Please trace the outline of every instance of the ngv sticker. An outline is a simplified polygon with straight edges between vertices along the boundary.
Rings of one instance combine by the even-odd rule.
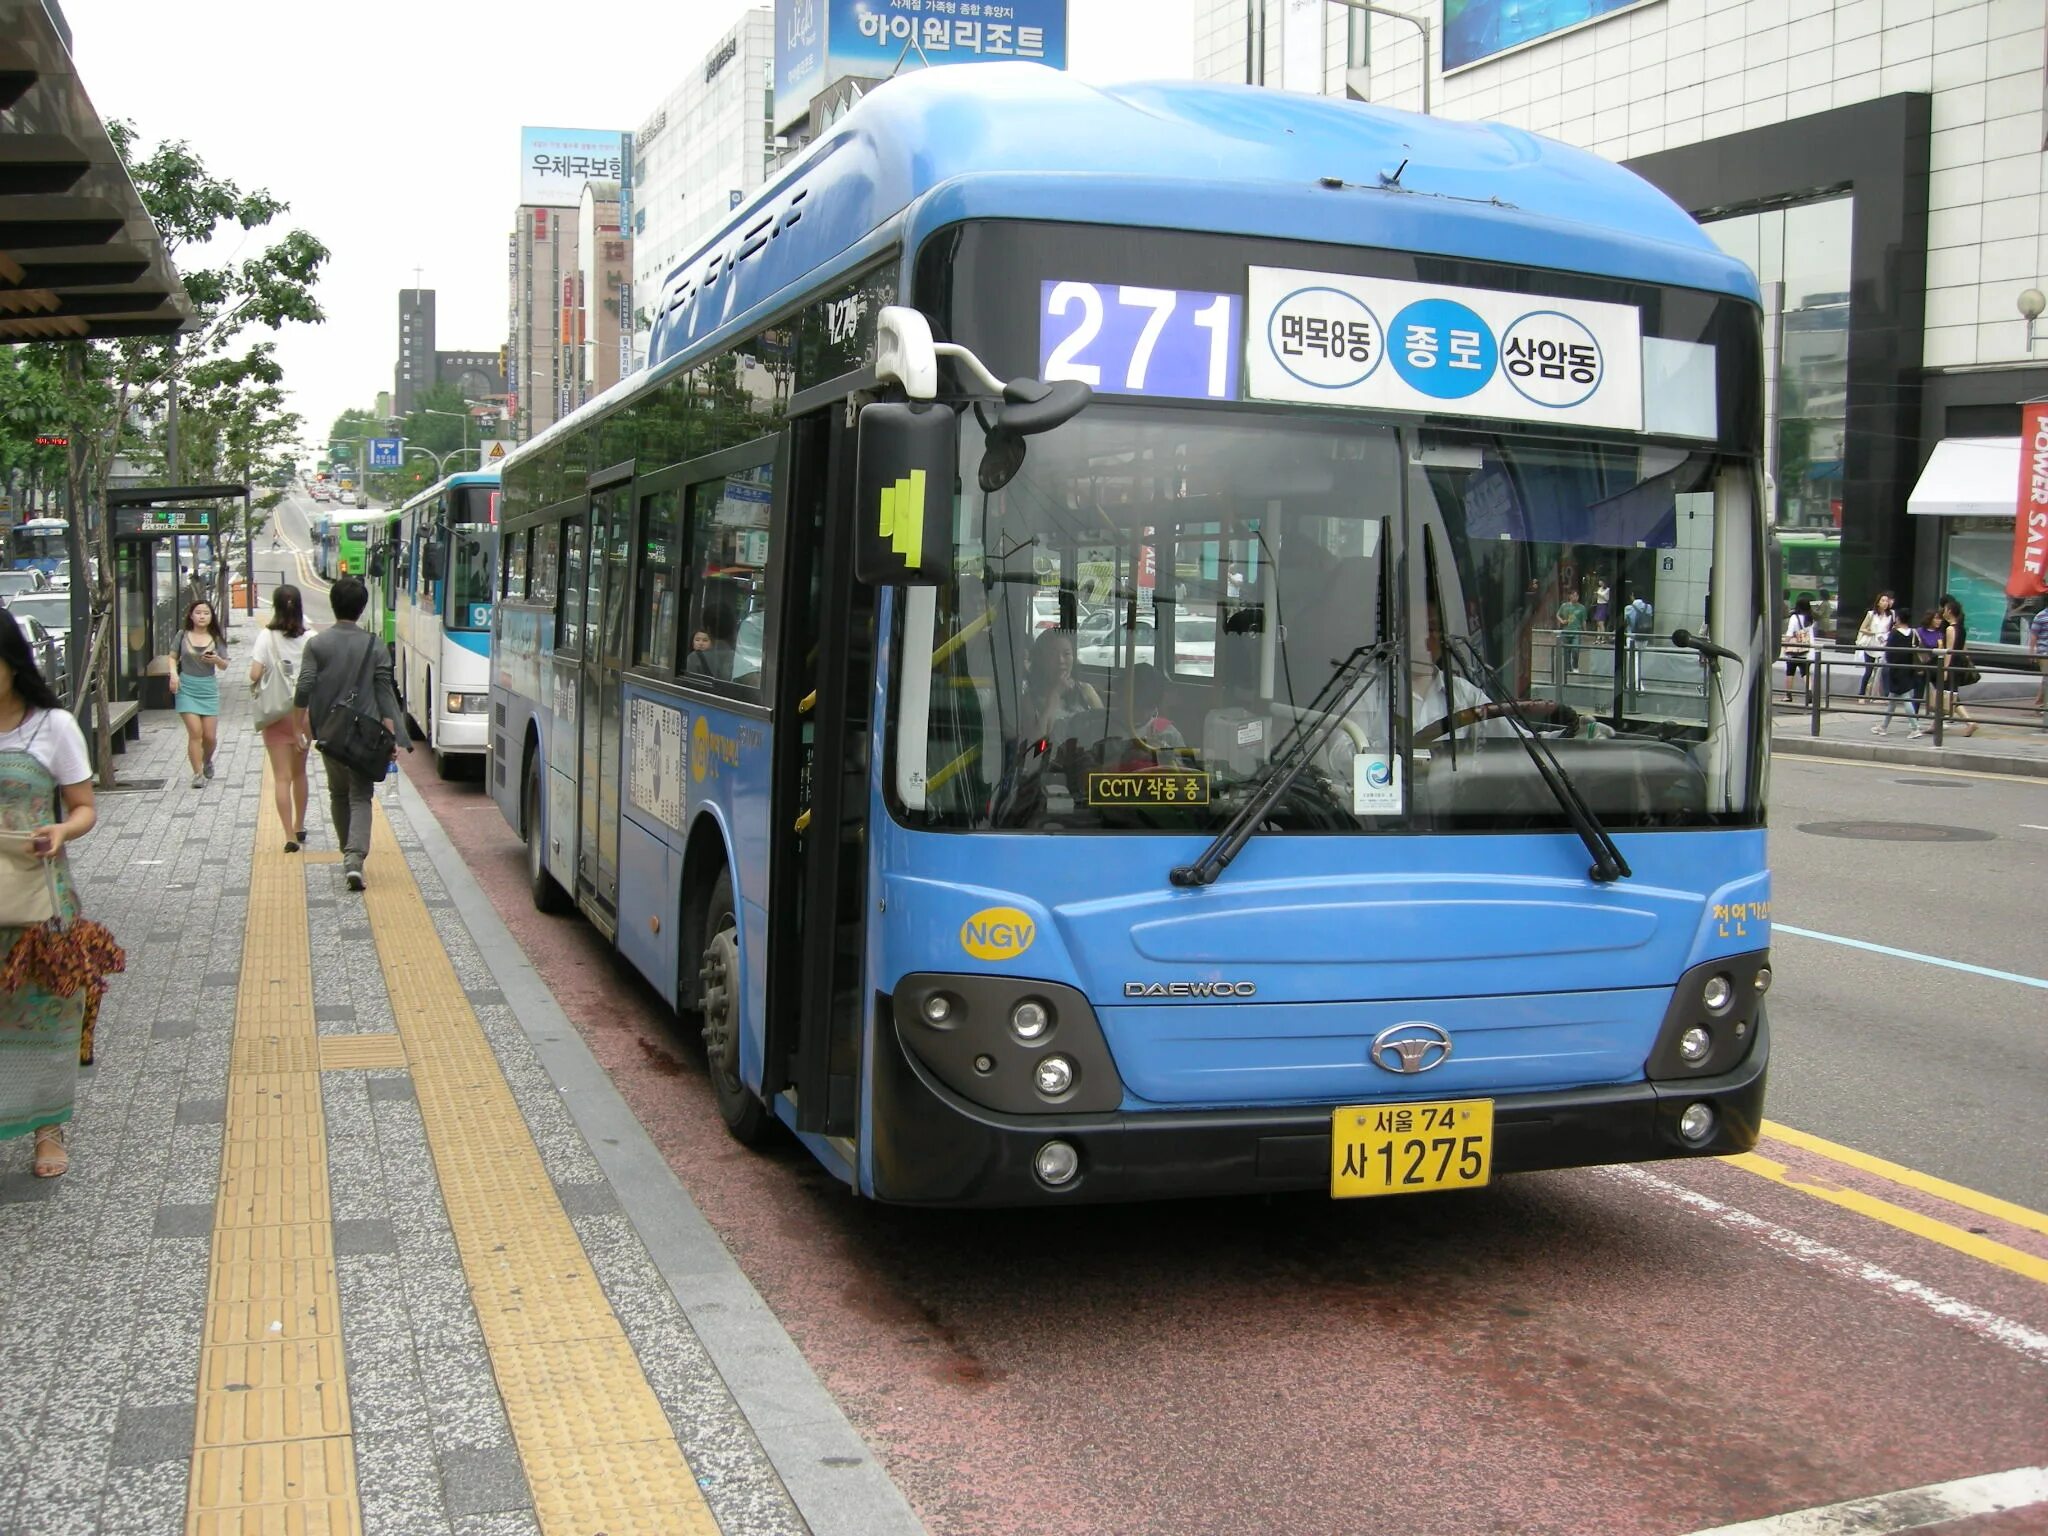
[[[1035,924],[1029,914],[1012,907],[991,907],[975,913],[966,920],[960,931],[960,942],[963,949],[974,958],[991,961],[1015,958],[1028,950],[1035,939]]]

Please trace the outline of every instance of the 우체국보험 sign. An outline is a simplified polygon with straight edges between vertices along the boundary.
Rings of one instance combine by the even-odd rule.
[[[1640,316],[1632,306],[1405,282],[1389,279],[1255,267],[1249,270],[1245,362],[1247,395],[1259,399],[1642,430],[1643,409]]]

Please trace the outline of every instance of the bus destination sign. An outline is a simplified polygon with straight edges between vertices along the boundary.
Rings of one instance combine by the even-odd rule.
[[[193,506],[153,508],[115,508],[117,534],[136,535],[180,535],[205,534],[210,532],[212,513],[208,508]]]
[[[1249,395],[1256,399],[1556,423],[1634,431],[1643,427],[1642,345],[1638,310],[1630,306],[1406,282],[1388,279],[1254,267],[1250,269],[1246,371]]]

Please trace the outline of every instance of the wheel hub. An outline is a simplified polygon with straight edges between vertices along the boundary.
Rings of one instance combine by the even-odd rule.
[[[734,928],[723,928],[708,942],[700,971],[703,1005],[703,1032],[708,1058],[725,1076],[736,1077],[738,1069],[736,1014],[737,945]]]

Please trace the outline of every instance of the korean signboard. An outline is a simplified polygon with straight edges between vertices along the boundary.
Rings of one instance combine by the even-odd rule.
[[[1643,426],[1642,345],[1638,310],[1627,306],[1353,276],[1252,267],[1249,276],[1246,358],[1247,395],[1259,399],[1545,422],[1635,431]]]
[[[1446,0],[1442,36],[1442,67],[1447,73],[1495,55],[1586,24],[1648,2],[1644,0]]]
[[[554,207],[577,207],[586,181],[623,181],[627,172],[630,135],[613,130],[527,127],[522,128],[520,204]],[[537,223],[536,236],[543,234]]]
[[[848,77],[887,78],[896,73],[899,61],[906,70],[932,65],[1025,60],[1063,69],[1066,64],[1067,0],[776,0],[775,130],[779,132],[806,114],[813,97]]]

